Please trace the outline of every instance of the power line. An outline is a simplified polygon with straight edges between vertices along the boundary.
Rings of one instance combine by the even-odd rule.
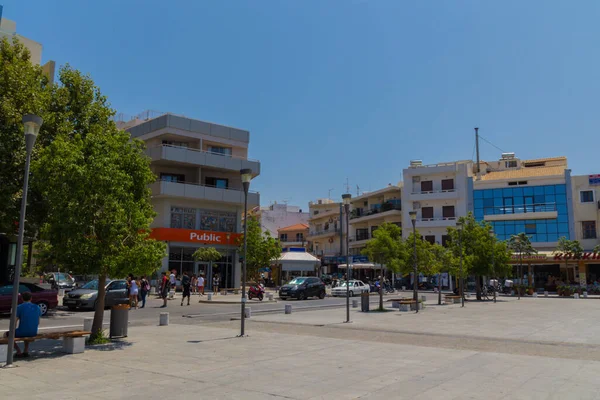
[[[505,152],[505,151],[492,143],[480,135],[479,134],[479,138],[483,140],[487,143],[499,150],[503,153]]]

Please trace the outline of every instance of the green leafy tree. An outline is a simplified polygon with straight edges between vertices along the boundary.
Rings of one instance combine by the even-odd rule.
[[[511,236],[508,241],[508,248],[514,252],[519,254],[519,266],[518,270],[519,276],[519,286],[522,286],[522,261],[523,255],[528,256],[532,255],[537,253],[537,251],[533,246],[530,240],[530,237],[524,233],[519,233],[519,234]],[[517,291],[519,300],[520,298],[521,290],[519,288]]]
[[[85,135],[78,133],[71,137],[60,135],[41,151],[33,166],[33,181],[45,200],[47,215],[41,229],[41,236],[46,242],[45,255],[55,262],[81,274],[97,274],[99,278],[99,288],[92,329],[94,338],[101,336],[105,299],[105,285],[107,277],[116,278],[124,277],[128,273],[149,275],[160,268],[162,259],[166,254],[166,244],[148,238],[150,224],[155,215],[150,199],[149,184],[155,180],[143,151],[143,143],[132,139],[128,133],[118,130],[112,121],[106,120],[91,126]]]
[[[26,156],[23,126],[21,121],[24,114],[34,113],[48,119],[46,111],[50,100],[51,88],[40,67],[31,63],[29,50],[15,39],[13,43],[3,38],[0,42],[0,205],[0,232],[11,234],[17,233],[23,182],[23,174]],[[43,126],[36,144],[31,158],[35,159],[49,130]],[[26,236],[31,236],[31,219],[28,214],[28,222],[26,226]],[[29,195],[29,201],[33,200]]]
[[[217,250],[213,247],[203,247],[205,248],[200,248],[195,251],[193,255],[193,258],[198,261],[211,262],[215,262],[221,259],[223,255]]]
[[[400,271],[401,267],[406,262],[406,251],[402,236],[401,228],[394,224],[388,223],[383,223],[373,233],[373,237],[367,243],[365,248],[361,254],[368,256],[370,261],[383,265],[387,268],[396,273]],[[380,309],[383,310],[383,285],[380,281]]]
[[[431,244],[430,249],[431,257],[429,261],[432,269],[437,271],[438,279],[438,304],[441,305],[442,304],[441,293],[441,271],[449,271],[453,268],[454,262],[454,257],[451,251],[447,248],[439,244],[436,243],[432,245]]]
[[[268,231],[263,233],[260,222],[253,216],[247,216],[247,246],[246,265],[248,278],[252,280],[258,280],[259,276],[259,269],[270,266],[272,261],[280,258],[282,250],[278,240],[272,237]],[[239,251],[243,256],[243,238],[240,238]]]
[[[564,236],[560,237],[555,251],[552,253],[564,253],[565,268],[567,267],[569,258],[573,259],[577,259],[581,257],[584,252],[584,250],[580,242],[576,240],[569,240]]]
[[[448,228],[448,233],[451,237],[450,248],[456,259],[460,265],[460,253],[462,249],[463,261],[463,269],[457,268],[454,262],[455,270],[461,278],[471,275],[475,276],[477,299],[481,301],[481,277],[496,275],[507,268],[508,263],[510,259],[510,255],[505,246],[490,236],[491,225],[485,221],[477,222],[471,212],[467,216],[459,218],[458,222],[463,225],[460,232],[458,228],[452,227]],[[494,257],[492,260],[492,252],[494,252]]]
[[[593,252],[598,253],[600,253],[600,244],[599,244],[595,246],[593,250]]]
[[[432,245],[427,241],[422,239],[418,230],[415,232],[411,232],[405,241],[406,254],[406,258],[401,268],[401,272],[406,275],[414,272],[415,252],[415,245],[416,248],[417,275],[414,277],[413,284],[418,285],[419,281],[418,281],[420,274],[427,276],[432,276],[438,274],[440,264],[435,261],[434,254],[432,250]]]

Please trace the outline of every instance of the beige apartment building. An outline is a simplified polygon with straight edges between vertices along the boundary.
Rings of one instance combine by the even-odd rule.
[[[250,168],[255,178],[260,172],[260,161],[248,159],[249,135],[248,131],[170,114],[154,114],[146,113],[128,121],[118,123],[119,127],[128,131],[132,137],[143,140],[147,147],[146,151],[151,160],[151,168],[158,180],[151,185],[153,206],[158,214],[152,225],[152,237],[167,242],[169,255],[163,260],[162,270],[176,270],[179,275],[185,271],[197,274],[203,274],[210,284],[214,275],[219,275],[221,288],[237,288],[241,280],[238,244],[242,232],[241,219],[244,212],[244,195],[240,170]],[[213,263],[195,262],[192,257],[196,249],[207,246],[214,247],[222,253],[222,259]],[[259,206],[259,194],[253,191],[251,183],[248,198],[248,209]]]
[[[291,248],[302,248],[306,249],[308,246],[309,226],[308,224],[299,223],[297,224],[282,228],[278,229],[278,236],[281,246],[284,251],[288,250]]]
[[[7,38],[12,43],[13,39],[16,39],[28,49],[30,53],[31,61],[34,64],[41,65],[42,57],[42,44],[17,33],[17,29],[16,22],[5,18],[0,18],[0,40]],[[55,62],[51,60],[42,65],[42,69],[44,73],[52,83],[54,81],[55,69]],[[0,17],[2,13],[2,8],[0,5]]]
[[[322,260],[323,273],[330,273],[337,269],[337,265],[340,263],[339,258],[344,252],[342,247],[343,223],[342,207],[341,202],[336,202],[330,199],[319,199],[309,203],[309,232],[308,234],[309,248],[313,254]]]
[[[349,223],[350,227],[349,247],[351,255],[360,255],[366,244],[373,236],[373,232],[383,223],[392,223],[397,225],[402,228],[402,215],[401,192],[402,182],[397,185],[389,185],[385,188],[363,194],[351,199],[351,210]]]
[[[600,175],[582,175],[578,176],[572,176],[572,192],[573,201],[575,238],[581,243],[585,251],[592,251],[594,247],[600,244],[598,233],[600,222]]]

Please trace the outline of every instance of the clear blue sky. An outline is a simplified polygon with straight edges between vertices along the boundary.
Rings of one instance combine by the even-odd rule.
[[[134,114],[149,108],[247,129],[251,132],[250,157],[262,160],[262,174],[251,185],[262,193],[262,204],[285,200],[305,208],[309,200],[329,195],[339,200],[347,177],[352,189],[373,190],[398,181],[411,158],[430,163],[473,158],[473,126],[479,126],[481,135],[505,151],[513,151],[522,158],[566,155],[574,174],[600,173],[599,151],[600,37],[600,3],[596,1],[411,1],[391,0],[213,1],[115,0],[93,1],[1,0],[6,18],[16,20],[18,32],[44,44],[43,60],[52,59],[90,74],[119,112]],[[482,159],[496,159],[501,151],[482,142]]]

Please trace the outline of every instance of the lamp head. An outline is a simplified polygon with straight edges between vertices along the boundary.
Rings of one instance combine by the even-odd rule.
[[[409,210],[409,214],[411,221],[416,221],[417,212],[414,210],[410,211]]]
[[[242,182],[243,183],[250,183],[250,182],[252,178],[252,170],[250,169],[241,169],[240,171]]]
[[[351,197],[352,197],[350,193],[345,193],[347,194],[342,194],[342,200],[344,205],[349,205],[350,203]]]
[[[27,114],[22,117],[22,121],[24,126],[24,132],[25,136],[32,135],[36,138],[38,134],[43,122],[42,118],[36,115],[32,114]]]

